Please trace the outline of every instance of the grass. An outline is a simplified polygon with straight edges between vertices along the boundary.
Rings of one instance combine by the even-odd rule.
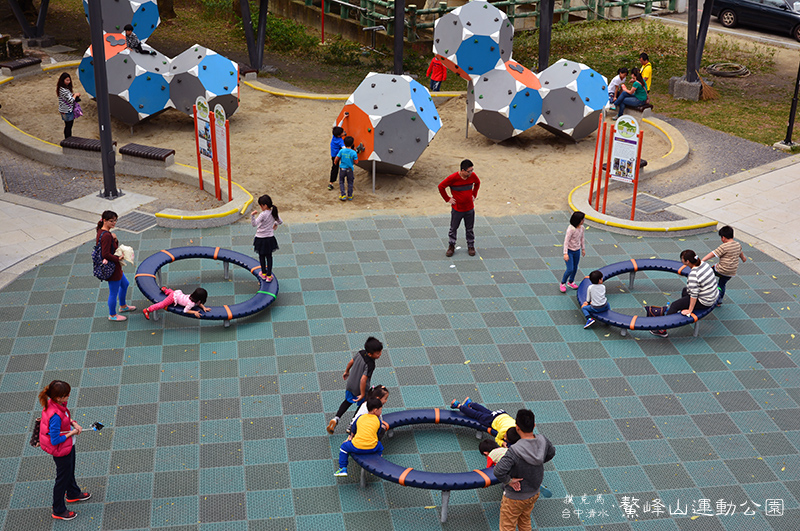
[[[566,58],[585,63],[609,78],[622,66],[637,66],[640,50],[648,51],[655,69],[651,97],[657,112],[672,117],[690,120],[736,136],[769,145],[785,136],[786,121],[793,88],[793,76],[776,72],[773,49],[758,45],[741,45],[736,41],[719,38],[710,39],[705,50],[703,66],[718,62],[734,62],[746,65],[753,72],[748,78],[716,78],[705,76],[720,94],[720,99],[695,102],[674,100],[668,93],[668,78],[685,74],[686,41],[679,31],[662,23],[638,20],[626,22],[597,21],[553,26],[550,61]],[[393,59],[389,49],[383,46],[378,53],[363,50],[360,45],[335,37],[326,39],[326,46],[319,46],[319,33],[292,21],[269,15],[265,63],[278,67],[276,77],[310,91],[350,93],[370,71],[391,72]],[[230,0],[174,0],[178,19],[164,20],[148,42],[168,55],[175,55],[197,42],[237,61],[248,63],[248,56],[241,21],[231,10]],[[49,18],[65,22],[57,26],[52,24],[47,28],[58,40],[84,50],[89,43],[89,28],[84,18],[82,4],[73,0],[52,0]],[[536,68],[538,52],[538,32],[517,32],[514,43],[514,59],[532,69]],[[404,69],[427,86],[426,70],[431,53],[420,53],[407,46],[404,58]],[[462,91],[466,89],[466,81],[451,73],[441,89]],[[252,16],[257,20],[257,4],[251,3]]]

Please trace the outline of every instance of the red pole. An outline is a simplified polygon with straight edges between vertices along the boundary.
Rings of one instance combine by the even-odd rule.
[[[322,0],[321,7],[321,43],[324,44],[325,16],[325,0]]]
[[[197,161],[199,177],[199,189],[204,191],[204,186],[202,172],[202,166],[200,152],[199,144],[198,129],[197,110],[196,105],[193,105],[193,111],[194,123],[196,146]]]
[[[599,146],[601,130],[603,121],[603,114],[601,113],[599,118],[597,134],[595,150],[593,159],[592,174],[590,185],[589,199],[588,200],[590,206],[591,206],[593,195],[596,169],[597,165],[598,147]]]
[[[229,120],[226,120],[225,127],[226,125],[226,142],[227,158],[226,156],[227,164],[228,193],[228,202],[232,201],[232,194],[231,171],[231,162],[232,164],[230,153],[230,141]]]
[[[216,134],[215,114],[212,112],[210,115],[210,125],[212,141],[212,154],[213,158],[212,162],[214,174],[215,190],[215,196],[217,200],[221,200],[221,193],[219,177],[218,148]]]
[[[605,214],[606,210],[608,185],[609,183],[610,169],[611,165],[610,162],[612,151],[611,145],[609,148],[607,155],[606,170],[604,190],[603,199],[603,206],[602,213]],[[609,134],[610,143],[613,143],[613,138],[615,130],[615,125],[612,125],[610,129]]]
[[[637,153],[636,166],[635,170],[633,194],[631,210],[631,221],[634,220],[637,195],[638,184],[638,180],[640,168],[641,157],[643,138],[643,131],[640,130],[638,136],[639,144],[637,149]]]
[[[605,122],[602,125],[602,135],[600,147],[599,167],[598,176],[597,190],[597,194],[595,202],[595,210],[599,211],[600,191],[602,183],[602,163],[604,158],[606,137],[607,125]]]

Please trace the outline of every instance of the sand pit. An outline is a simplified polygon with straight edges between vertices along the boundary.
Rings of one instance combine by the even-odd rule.
[[[332,124],[345,102],[296,99],[274,96],[241,85],[241,108],[231,119],[231,141],[233,179],[256,196],[268,192],[279,207],[285,220],[296,223],[355,217],[376,210],[412,215],[432,215],[448,213],[449,207],[438,194],[437,185],[444,177],[457,170],[461,159],[470,158],[482,183],[476,207],[478,215],[493,216],[546,212],[567,207],[567,195],[572,188],[589,180],[596,137],[591,135],[577,144],[559,138],[538,127],[497,145],[472,129],[465,139],[465,96],[436,102],[444,126],[407,176],[378,175],[375,195],[371,190],[371,174],[356,168],[355,200],[343,203],[338,200],[338,192],[326,190],[330,165],[329,146]],[[63,124],[57,111],[56,82],[61,70],[56,70],[8,83],[2,89],[3,115],[15,125],[38,138],[57,143],[63,138]],[[176,149],[176,162],[196,166],[192,119],[175,110],[169,110],[131,129],[112,119],[112,137],[120,146],[130,142]],[[75,121],[75,136],[98,138],[96,105],[86,97],[82,103],[85,116]],[[644,159],[660,159],[669,149],[668,141],[645,123]],[[78,92],[84,93],[74,69],[69,69]],[[179,197],[174,207],[181,208]]]

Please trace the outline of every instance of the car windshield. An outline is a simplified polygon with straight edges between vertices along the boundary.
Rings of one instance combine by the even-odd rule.
[[[781,8],[786,9],[788,9],[788,7],[784,0],[762,0],[762,3],[765,5],[781,9]]]

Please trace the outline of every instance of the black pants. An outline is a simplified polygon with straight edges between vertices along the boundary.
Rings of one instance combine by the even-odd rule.
[[[72,136],[72,132],[74,121],[75,120],[71,120],[69,121],[65,121],[64,124],[64,138],[67,139],[71,137]]]
[[[78,498],[82,493],[75,479],[76,452],[74,446],[68,455],[60,457],[52,456],[56,466],[56,478],[53,493],[53,514],[61,514],[67,510],[65,502],[65,494],[72,499]]]
[[[339,171],[339,164],[335,162],[335,156],[331,156],[332,164],[330,174],[330,183],[332,183],[336,182],[338,177]]]
[[[682,291],[682,297],[670,304],[666,315],[675,314],[685,309],[688,309],[691,303],[687,288],[684,287]],[[697,301],[693,310],[694,314],[709,308],[706,306]]]
[[[451,220],[449,234],[449,242],[451,245],[455,245],[457,237],[457,231],[463,218],[466,234],[466,239],[468,248],[474,247],[474,233],[475,209],[465,212],[459,212],[454,209],[451,209]]]
[[[272,276],[273,258],[272,253],[268,254],[259,254],[259,258],[262,272],[265,276]]]

